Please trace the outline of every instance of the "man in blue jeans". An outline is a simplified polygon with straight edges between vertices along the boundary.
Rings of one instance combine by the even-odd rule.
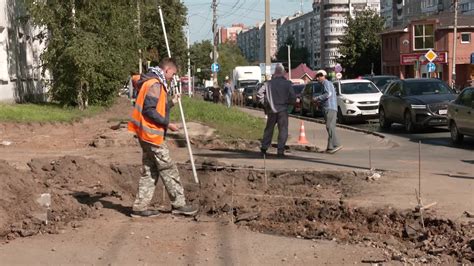
[[[232,99],[233,89],[230,80],[227,78],[224,84],[224,93],[226,101],[226,104],[228,108],[230,108],[232,103]]]
[[[257,96],[260,102],[264,104],[267,121],[261,145],[261,151],[264,155],[271,144],[274,128],[277,123],[278,126],[278,150],[277,157],[283,157],[285,145],[288,138],[288,105],[293,105],[296,100],[295,92],[290,81],[285,78],[285,71],[282,65],[277,65],[271,80],[266,82],[258,91]]]
[[[318,96],[314,95],[313,100],[320,104],[322,106],[326,123],[326,129],[328,133],[328,141],[326,153],[333,154],[343,148],[343,147],[339,142],[336,135],[336,127],[338,106],[337,103],[337,95],[334,87],[332,83],[326,79],[327,73],[323,70],[319,70],[316,74],[316,80],[323,85],[323,94]]]

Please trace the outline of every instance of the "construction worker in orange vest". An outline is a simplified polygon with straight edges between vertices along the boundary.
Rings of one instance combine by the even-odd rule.
[[[136,217],[149,217],[158,215],[159,211],[148,208],[153,197],[158,178],[161,177],[170,199],[172,207],[172,213],[192,216],[196,214],[199,208],[186,204],[183,187],[181,183],[179,173],[176,165],[171,159],[169,155],[169,150],[165,142],[166,130],[179,131],[178,125],[169,122],[170,109],[178,100],[179,95],[175,95],[172,100],[168,100],[169,87],[168,82],[172,80],[177,71],[177,65],[175,60],[171,58],[165,58],[160,62],[158,67],[150,67],[148,73],[142,76],[138,83],[139,91],[133,111],[131,120],[128,124],[128,129],[137,135],[140,144],[143,151],[143,173],[140,179],[138,191],[133,207],[131,216]]]

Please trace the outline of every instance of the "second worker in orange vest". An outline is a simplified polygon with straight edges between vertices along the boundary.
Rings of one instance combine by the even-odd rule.
[[[138,192],[133,207],[132,216],[137,217],[149,217],[158,215],[159,211],[148,208],[153,197],[158,178],[161,177],[169,196],[174,214],[193,215],[197,213],[198,209],[190,205],[186,204],[183,187],[180,181],[179,173],[176,165],[169,155],[169,150],[165,142],[165,137],[167,130],[178,131],[178,126],[169,122],[170,110],[177,100],[177,96],[172,100],[168,100],[168,81],[172,80],[177,71],[177,65],[174,59],[169,58],[165,58],[160,62],[159,67],[151,67],[148,73],[142,76],[140,80],[137,82],[139,90],[134,108],[132,114],[131,120],[128,125],[129,130],[137,135],[143,152],[143,173],[140,178]]]

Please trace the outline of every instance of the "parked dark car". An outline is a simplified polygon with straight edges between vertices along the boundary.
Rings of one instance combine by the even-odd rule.
[[[245,105],[256,107],[258,103],[257,96],[256,98],[257,92],[257,86],[253,85],[249,86],[244,87],[243,94]]]
[[[455,101],[451,102],[448,106],[448,124],[450,129],[452,142],[456,144],[461,143],[465,135],[474,136],[474,87],[469,87],[464,89]]]
[[[391,75],[375,75],[373,76],[369,75],[362,78],[372,81],[383,94],[387,86],[391,81],[395,80],[399,80],[399,77]]]
[[[314,95],[321,95],[323,91],[323,88],[321,84],[317,82],[311,82],[307,84],[306,84],[301,94],[301,108],[300,113],[301,115],[305,115],[309,112],[311,117],[315,117],[321,114],[321,110],[319,105],[317,105],[313,99]]]
[[[292,113],[301,113],[301,98],[302,92],[305,86],[305,84],[293,84],[292,86],[294,90],[296,97],[296,102],[293,108]]]
[[[435,79],[406,79],[391,82],[387,88],[386,92],[381,98],[379,108],[379,113],[380,127],[387,130],[394,123],[403,123],[407,132],[412,132],[419,128],[438,126],[444,126],[448,125],[447,114],[448,103],[456,98],[455,93],[442,81]]]

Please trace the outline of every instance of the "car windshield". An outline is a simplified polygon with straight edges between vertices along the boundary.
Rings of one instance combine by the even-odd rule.
[[[245,87],[244,89],[244,93],[250,94],[254,92],[253,91],[257,88],[253,86],[251,87]]]
[[[341,84],[341,93],[344,94],[362,94],[373,93],[377,93],[381,92],[371,83],[367,82],[361,83],[349,83]]]
[[[293,87],[295,94],[301,94],[302,90],[304,89],[305,85],[293,85]]]
[[[428,81],[426,82],[407,82],[405,86],[407,95],[422,95],[443,94],[452,94],[452,92],[448,86],[442,82],[438,82]]]
[[[384,78],[380,77],[382,78],[374,78],[373,81],[375,85],[379,88],[383,87],[384,86],[389,82],[397,78],[391,77],[382,77]]]

